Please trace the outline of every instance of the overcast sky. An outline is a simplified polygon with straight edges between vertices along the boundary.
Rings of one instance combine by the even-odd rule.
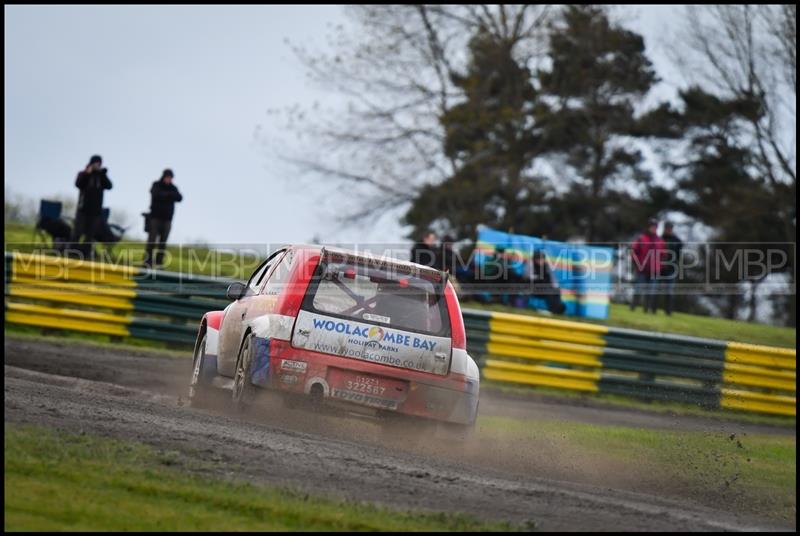
[[[113,215],[123,210],[134,225],[129,236],[143,236],[140,213],[149,209],[149,186],[166,166],[172,168],[185,201],[177,205],[170,242],[203,240],[214,243],[265,243],[308,241],[315,235],[325,241],[403,241],[403,229],[389,218],[370,228],[337,228],[331,221],[336,199],[322,199],[307,187],[300,188],[275,161],[275,155],[255,141],[256,128],[264,129],[258,138],[281,135],[266,110],[324,100],[329,97],[307,84],[303,69],[283,40],[321,46],[330,25],[347,22],[339,6],[5,6],[5,190],[37,199],[57,194],[78,197],[73,181],[93,153],[101,154],[115,187],[104,198]],[[660,86],[657,95],[668,96],[675,88],[674,70],[664,55],[664,46],[679,15],[679,6],[627,6],[621,9],[630,27],[644,35],[649,54],[660,76],[671,81]],[[318,210],[322,203],[328,204],[326,213]]]

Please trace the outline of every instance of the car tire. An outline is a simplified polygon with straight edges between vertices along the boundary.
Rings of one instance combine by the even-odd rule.
[[[205,352],[207,341],[207,337],[204,331],[199,343],[196,346],[195,355],[193,356],[192,375],[190,381],[188,400],[191,407],[203,409],[218,408],[226,402],[221,395],[220,390],[215,388],[204,378],[203,371],[205,364]]]
[[[248,333],[243,340],[238,354],[231,397],[233,407],[237,412],[242,413],[246,412],[252,404],[256,393],[256,387],[251,383],[252,369],[254,360],[255,346],[252,334]]]

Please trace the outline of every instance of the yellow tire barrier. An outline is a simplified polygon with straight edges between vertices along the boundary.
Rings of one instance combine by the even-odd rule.
[[[490,340],[486,345],[487,352],[491,355],[542,361],[548,361],[586,367],[593,367],[598,368],[602,366],[599,357],[603,352],[601,348],[554,341],[531,340],[523,338],[492,334]]]
[[[136,292],[132,289],[101,286],[85,283],[76,283],[28,279],[15,276],[7,291],[7,296],[52,302],[70,303],[79,305],[130,311],[135,307],[131,300],[136,296]]]
[[[722,381],[726,384],[734,384],[751,386],[786,391],[796,391],[796,373],[791,371],[780,370],[730,363],[726,363]]]
[[[589,392],[598,392],[597,382],[600,378],[600,371],[579,371],[532,365],[526,365],[496,360],[487,359],[482,373],[485,379],[496,381],[502,381],[532,385],[547,386]]]
[[[69,310],[22,303],[7,303],[5,316],[6,322],[49,328],[71,330],[126,337],[131,335],[126,326],[132,321],[131,317],[114,315],[89,311]]]
[[[796,369],[796,349],[779,348],[763,346],[734,342],[730,342],[726,350],[726,362],[741,364],[757,365],[785,369]]]
[[[794,397],[767,394],[723,388],[720,403],[720,407],[725,408],[784,415],[789,416],[796,416],[796,398]]]
[[[605,340],[600,332],[573,329],[571,326],[562,326],[552,321],[545,323],[533,323],[491,318],[489,323],[490,333],[497,334],[532,337],[542,340],[554,340],[594,346],[605,346]]]

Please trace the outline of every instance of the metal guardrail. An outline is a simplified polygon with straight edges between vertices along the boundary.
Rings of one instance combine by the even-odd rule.
[[[671,401],[781,415],[796,416],[796,350],[634,330],[530,316],[469,309],[463,309],[469,352],[479,360],[484,379],[518,385],[541,386],[585,392],[601,392],[642,399]],[[224,308],[228,302],[224,294],[229,280],[29,254],[5,252],[5,319],[7,323],[189,344],[195,341],[198,320],[206,311]]]

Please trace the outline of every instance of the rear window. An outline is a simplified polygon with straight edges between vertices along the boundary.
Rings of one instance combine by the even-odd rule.
[[[304,302],[304,309],[326,315],[390,327],[396,329],[441,336],[449,336],[449,320],[443,289],[444,283],[439,274],[414,273],[397,265],[373,263],[360,263],[352,259],[335,256],[323,258],[317,268]]]

